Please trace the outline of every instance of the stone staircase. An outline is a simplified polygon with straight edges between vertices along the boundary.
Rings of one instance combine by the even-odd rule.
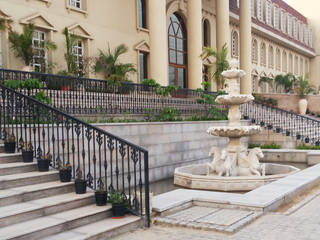
[[[111,205],[99,207],[95,205],[94,193],[89,191],[85,194],[78,195],[74,193],[74,186],[73,182],[67,183],[60,183],[58,173],[55,169],[48,172],[38,172],[36,162],[30,163],[23,163],[21,153],[9,154],[2,153],[3,148],[0,144],[0,239],[26,239],[31,240],[44,239],[51,240],[55,239],[59,240],[70,239],[74,240],[79,239],[109,239],[118,234],[140,227],[143,223],[140,217],[132,216],[127,215],[124,219],[111,219]]]

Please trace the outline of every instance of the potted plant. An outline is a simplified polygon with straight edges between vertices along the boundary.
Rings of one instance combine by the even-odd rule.
[[[34,153],[32,144],[29,142],[22,142],[20,145],[20,149],[22,149],[22,154],[23,162],[26,163],[33,162],[33,155]]]
[[[14,134],[9,132],[9,131],[6,130],[6,135],[4,143],[4,149],[6,153],[13,153],[15,152],[16,144],[15,138]]]
[[[96,205],[98,206],[102,206],[106,205],[107,201],[107,191],[104,190],[103,185],[104,184],[99,184],[99,189],[95,191],[95,195]]]
[[[38,169],[40,172],[44,172],[49,171],[49,167],[52,159],[52,156],[49,151],[47,154],[43,155],[40,156],[37,161]]]
[[[86,180],[82,179],[82,172],[79,168],[76,173],[75,186],[75,190],[76,194],[85,194],[86,192],[86,188],[87,184]]]
[[[307,97],[305,96],[316,91],[314,87],[310,85],[308,80],[302,77],[299,77],[295,84],[295,92],[299,95],[300,99],[298,105],[299,103],[299,114],[305,115],[307,110],[308,103],[306,98]]]
[[[64,165],[60,159],[57,163],[58,165],[60,181],[63,182],[70,182],[72,177],[72,167],[70,163],[68,162],[65,164]]]
[[[123,217],[125,214],[127,207],[127,201],[128,203],[126,196],[120,192],[116,191],[111,191],[109,194],[108,198],[108,202],[112,204],[112,211],[113,217]]]

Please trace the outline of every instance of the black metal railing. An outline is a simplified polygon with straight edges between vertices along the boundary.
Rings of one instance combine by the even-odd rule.
[[[95,79],[71,77],[67,76],[48,74],[33,72],[28,72],[4,69],[0,69],[0,83],[6,80],[24,80],[32,78],[36,78],[43,83],[43,88],[30,90],[20,89],[16,90],[30,96],[34,95],[38,91],[43,91],[50,97],[52,106],[68,113],[75,114],[94,114],[98,113],[117,114],[126,113],[131,114],[158,113],[165,107],[172,107],[180,113],[185,114],[206,113],[208,109],[208,105],[196,100],[203,94],[195,90],[181,88],[173,92],[168,96],[161,95],[158,88],[146,85],[123,82],[117,84],[113,84],[109,81]],[[205,91],[206,94],[214,95],[214,92]]]
[[[87,186],[95,190],[99,189],[103,189],[109,192],[114,191],[120,192],[127,200],[130,206],[130,210],[134,213],[142,216],[145,211],[147,227],[150,223],[148,159],[148,151],[127,141],[69,115],[63,112],[16,91],[8,88],[0,83],[0,137],[4,140],[13,135],[17,144],[17,151],[19,151],[19,146],[25,143],[30,143],[34,150],[34,157],[39,158],[45,154],[49,153],[52,157],[51,166],[58,169],[58,164],[71,165],[73,178],[82,174],[82,179],[87,180]]]
[[[251,102],[241,106],[241,109],[244,119],[250,119],[254,123],[273,131],[284,134],[284,135],[293,137],[305,143],[320,146],[320,121],[288,111],[264,104],[256,102]]]

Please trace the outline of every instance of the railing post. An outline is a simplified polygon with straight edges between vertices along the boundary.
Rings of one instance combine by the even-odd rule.
[[[148,152],[144,152],[144,166],[145,184],[145,208],[146,220],[146,224],[145,222],[146,227],[150,227],[150,206],[149,201],[150,203],[149,190],[149,174],[148,157]]]

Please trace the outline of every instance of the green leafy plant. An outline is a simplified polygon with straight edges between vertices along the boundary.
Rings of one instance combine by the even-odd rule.
[[[35,78],[36,79],[27,79],[23,81],[22,82],[22,88],[25,89],[30,90],[35,89],[39,89],[43,87],[43,85],[39,80]]]
[[[299,95],[300,98],[305,98],[307,94],[314,93],[316,91],[314,87],[310,85],[308,79],[306,79],[300,76],[295,83],[295,89],[294,87],[295,92]]]
[[[22,80],[5,80],[4,83],[5,86],[12,89],[17,89],[22,88],[23,82],[22,84]]]
[[[143,85],[149,86],[151,87],[158,88],[162,86],[153,79],[145,79],[140,83]]]
[[[320,146],[316,146],[301,144],[303,145],[299,145],[295,148],[297,149],[302,150],[320,150]]]
[[[124,54],[128,52],[128,48],[125,44],[121,44],[118,46],[113,50],[111,50],[109,45],[107,52],[103,52],[102,50],[99,50],[99,56],[96,60],[94,67],[94,71],[97,73],[103,73],[106,80],[107,79],[117,81],[115,80],[120,81],[127,80],[130,73],[134,73],[137,71],[136,70],[133,64],[129,63],[120,63],[119,61],[119,57]]]
[[[293,86],[294,86],[296,81],[297,81],[296,77],[292,74],[280,75],[282,74],[278,75],[277,75],[274,80],[275,80],[276,88],[277,90],[279,86],[284,88],[285,93],[289,93],[293,90]]]
[[[260,144],[249,143],[248,146],[248,148],[254,148],[258,147],[262,149],[279,149],[282,147],[278,144],[273,143],[269,144],[264,144],[260,145]]]
[[[35,99],[38,101],[39,101],[46,104],[51,104],[51,100],[50,97],[48,97],[44,91],[40,91],[36,93],[33,97]]]
[[[223,76],[221,74],[222,72],[229,69],[230,68],[229,64],[227,60],[228,52],[227,45],[225,44],[220,51],[216,50],[213,49],[209,47],[205,47],[204,52],[202,55],[202,58],[213,57],[216,59],[215,63],[211,64],[210,67],[210,72],[211,72],[210,76],[211,80],[213,78],[217,84],[218,89],[223,89],[225,86],[225,80]]]
[[[174,92],[178,90],[178,86],[172,85],[168,85],[170,86],[162,87],[157,88],[156,93],[161,96],[166,97],[173,93]]]
[[[178,113],[174,108],[170,107],[164,107],[159,113],[157,117],[157,120],[160,121],[175,121],[179,114]]]
[[[17,57],[21,58],[26,66],[30,65],[33,59],[34,55],[33,43],[32,41],[35,28],[33,24],[28,24],[23,27],[23,33],[19,34],[18,32],[14,31],[10,31],[9,34],[9,42],[11,43],[11,47],[14,51]],[[43,43],[45,44],[41,46],[47,50],[56,50],[57,48],[56,44],[51,41],[47,40]]]

